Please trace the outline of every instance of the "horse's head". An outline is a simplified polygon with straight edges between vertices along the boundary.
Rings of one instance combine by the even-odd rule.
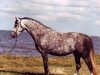
[[[14,28],[11,34],[12,39],[13,38],[17,38],[17,36],[23,32],[24,28],[22,24],[21,23],[21,18],[18,18],[14,17],[16,18]]]

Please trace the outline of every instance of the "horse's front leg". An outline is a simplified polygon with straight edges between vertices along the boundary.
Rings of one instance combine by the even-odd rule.
[[[49,75],[49,71],[48,64],[48,55],[46,53],[42,53],[43,63],[44,65],[45,75]]]

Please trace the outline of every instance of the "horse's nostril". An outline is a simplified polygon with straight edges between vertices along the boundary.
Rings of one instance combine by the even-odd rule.
[[[11,36],[13,38],[17,38],[17,36],[14,31],[13,33],[12,31]]]
[[[11,36],[13,39],[15,37],[12,33]]]

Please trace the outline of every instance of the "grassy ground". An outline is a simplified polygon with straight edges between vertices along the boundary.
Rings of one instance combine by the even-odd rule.
[[[0,75],[43,75],[44,69],[43,71],[43,67],[42,58],[38,56],[36,57],[32,57],[18,56],[2,55],[0,55],[0,71],[1,69]],[[51,75],[73,75],[73,74],[75,70],[75,65],[74,61],[75,62],[73,57],[71,56],[67,56],[65,57],[50,57],[49,60],[49,67]],[[82,68],[80,70],[80,75],[89,75],[89,72],[83,60],[81,60],[82,66]],[[96,62],[97,68],[96,67],[98,74],[99,75],[100,75],[100,55],[96,55],[95,60],[96,58]]]

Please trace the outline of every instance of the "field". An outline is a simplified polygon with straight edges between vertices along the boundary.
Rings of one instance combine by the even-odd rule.
[[[43,67],[42,58],[39,56],[28,56],[30,57],[15,55],[17,56],[7,55],[0,55],[0,75],[44,75],[43,72],[44,72]],[[75,70],[75,65],[74,61],[75,63],[73,56],[66,56],[64,57],[49,57],[49,67],[51,75],[73,75],[73,74]],[[82,68],[80,70],[80,75],[89,75],[89,72],[83,60],[81,60],[82,66]],[[99,75],[100,75],[100,55],[95,55],[96,63],[97,69],[96,67],[98,74]]]
[[[41,55],[40,57],[38,52],[35,52],[35,48],[34,43],[32,39],[29,35],[28,33],[22,33],[17,40],[16,48],[11,53],[7,54],[0,55],[0,75],[44,75],[43,65]],[[49,57],[49,67],[51,75],[73,75],[75,70],[75,62],[73,56],[59,57],[55,57],[56,56],[52,57]],[[9,31],[0,31],[0,54],[3,50],[8,51],[7,53],[13,48],[15,41],[13,38],[12,40],[10,36],[11,32]],[[92,39],[95,52],[96,53],[99,55],[96,55],[95,60],[96,58],[96,63],[97,67],[96,67],[98,74],[99,75],[100,75],[100,37],[96,36],[91,36],[91,40]],[[80,74],[78,75],[89,75],[89,72],[86,65],[85,64],[83,60],[81,60],[82,68],[80,70]]]

